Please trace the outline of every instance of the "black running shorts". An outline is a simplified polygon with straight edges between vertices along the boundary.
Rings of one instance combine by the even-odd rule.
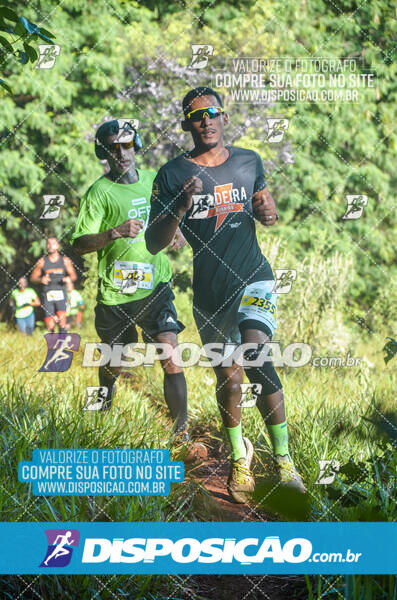
[[[177,318],[177,313],[173,303],[175,298],[169,283],[160,283],[151,294],[143,299],[117,305],[107,305],[99,303],[95,308],[95,328],[102,342],[109,344],[121,344],[136,343],[138,339],[137,325],[141,328],[143,340],[147,343],[154,342],[157,334],[171,331],[177,334],[186,328]]]
[[[43,292],[42,305],[44,312],[44,317],[50,317],[55,316],[57,312],[66,312],[66,294],[64,290],[48,290]]]

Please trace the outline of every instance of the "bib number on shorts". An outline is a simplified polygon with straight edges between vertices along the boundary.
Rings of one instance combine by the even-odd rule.
[[[154,281],[154,265],[152,264],[143,263],[128,261],[115,261],[114,266],[114,285],[119,288],[119,293],[131,294],[135,293],[138,289],[152,289]]]
[[[275,318],[276,318],[276,306],[267,299],[256,296],[251,296],[247,295],[242,298],[241,302],[241,306],[244,307],[250,306],[260,310],[258,312],[267,312]]]
[[[64,292],[61,290],[49,290],[46,295],[48,301],[59,301],[64,300]]]

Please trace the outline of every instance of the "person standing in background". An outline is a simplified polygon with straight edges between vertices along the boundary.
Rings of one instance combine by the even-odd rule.
[[[34,289],[27,286],[27,279],[23,275],[18,281],[18,289],[13,290],[10,297],[10,305],[15,313],[16,324],[19,331],[28,335],[32,335],[35,325],[35,319],[34,306],[40,306],[40,301],[38,296]]]

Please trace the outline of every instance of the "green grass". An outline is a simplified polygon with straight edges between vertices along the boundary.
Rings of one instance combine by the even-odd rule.
[[[360,330],[346,317],[343,290],[349,267],[340,257],[328,260],[318,257],[303,269],[290,294],[279,296],[279,328],[275,337],[283,346],[296,340],[312,344],[313,356],[357,356],[363,359],[359,367],[322,367],[280,368],[278,372],[284,386],[292,454],[308,488],[308,501],[304,508],[304,518],[315,521],[395,520],[397,516],[396,501],[396,441],[382,433],[382,415],[387,415],[388,421],[394,418],[397,377],[396,359],[384,364],[382,350],[387,335],[395,335],[394,323],[373,335]],[[31,460],[33,448],[61,448],[168,447],[171,428],[162,396],[162,376],[160,367],[135,369],[133,378],[120,380],[112,411],[108,414],[81,411],[87,385],[97,385],[97,370],[81,366],[84,344],[98,339],[93,328],[93,298],[88,291],[86,301],[88,306],[81,336],[81,345],[68,372],[55,374],[37,372],[47,353],[42,329],[37,329],[30,339],[1,326],[0,353],[0,407],[2,468],[0,478],[0,516],[3,521],[127,521],[212,520],[213,504],[192,480],[182,487],[174,486],[170,497],[33,497],[31,486],[17,481],[18,460]],[[31,578],[43,598],[62,597],[71,599],[78,589],[80,598],[160,598],[168,595],[172,581],[165,577],[49,577]],[[193,367],[185,370],[188,384],[190,425],[193,431],[203,431],[225,442],[215,398],[215,377],[210,369]],[[346,579],[307,578],[309,597],[354,600],[396,600],[395,579],[354,576]],[[270,444],[257,408],[243,410],[243,431],[254,443],[256,451],[256,474],[259,482],[266,471],[270,454]],[[187,326],[179,341],[200,342],[192,319],[190,291],[177,293],[176,303],[179,317]],[[337,459],[342,467],[333,486],[316,485],[319,459]],[[262,507],[281,520],[302,518],[302,514],[291,513],[264,497]],[[17,597],[25,585],[16,577],[4,578],[4,598]],[[282,255],[277,246],[264,249],[276,259]],[[304,311],[296,310],[301,298]],[[321,275],[326,271],[331,275],[328,279]]]

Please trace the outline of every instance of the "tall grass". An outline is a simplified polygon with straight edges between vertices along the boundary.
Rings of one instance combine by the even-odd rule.
[[[328,258],[317,255],[300,264],[276,243],[264,242],[263,248],[274,268],[296,268],[298,272],[290,293],[279,297],[279,327],[274,338],[285,344],[302,341],[311,345],[314,356],[355,356],[363,359],[357,367],[315,367],[311,364],[298,368],[279,368],[278,372],[284,386],[292,454],[308,488],[308,504],[305,518],[315,521],[396,520],[396,501],[396,441],[380,434],[379,422],[384,414],[393,415],[397,375],[395,360],[385,365],[381,351],[386,336],[394,333],[387,324],[375,334],[356,328],[349,318],[345,290],[352,268],[351,262],[338,255]],[[120,380],[112,411],[106,414],[81,411],[87,385],[97,385],[97,371],[81,367],[84,343],[98,340],[93,327],[94,286],[91,281],[85,293],[87,308],[80,349],[67,372],[57,374],[37,372],[47,354],[43,330],[37,329],[31,339],[1,327],[0,348],[0,449],[3,467],[0,474],[0,514],[3,521],[153,521],[191,519],[211,520],[213,507],[194,480],[186,483],[183,488],[174,487],[170,497],[35,497],[29,485],[17,482],[18,460],[30,460],[33,448],[64,448],[165,447],[169,445],[171,427],[162,396],[162,376],[160,367],[134,369],[132,380]],[[160,577],[42,577],[38,578],[3,578],[4,598],[17,597],[28,580],[42,597],[85,598],[154,598],[183,597],[174,580]],[[351,600],[396,600],[396,584],[392,577],[307,577],[308,599],[332,598]],[[215,397],[215,378],[211,369],[193,367],[186,370],[188,388],[190,428],[194,431],[206,432],[219,440],[220,449],[225,453],[226,447]],[[256,475],[259,480],[269,467],[270,443],[257,408],[243,410],[243,432],[254,441]],[[187,325],[179,341],[200,342],[191,312],[191,290],[175,292],[178,317]],[[320,459],[339,460],[341,468],[333,485],[316,485]],[[275,517],[284,520],[298,518],[264,502],[262,508],[273,511]]]

